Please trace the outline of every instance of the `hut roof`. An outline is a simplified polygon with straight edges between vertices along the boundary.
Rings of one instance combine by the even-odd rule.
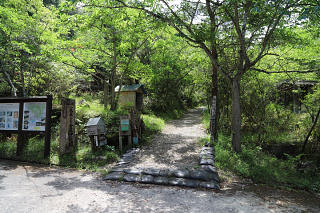
[[[293,89],[298,87],[302,88],[303,87],[310,87],[314,86],[317,82],[316,81],[306,80],[298,80],[294,82],[289,80],[284,80],[286,81],[282,81],[276,84],[276,86],[277,88],[282,90],[285,89],[285,90],[289,89]]]
[[[301,86],[308,85],[312,86],[316,84],[317,82],[318,81],[306,80],[298,80],[294,82],[288,80],[284,80],[284,81],[278,83],[277,86],[280,86],[286,84]]]
[[[97,125],[102,122],[103,123],[102,119],[100,118],[102,117],[98,117],[94,118],[90,118],[88,122],[87,122],[85,126],[88,127],[88,126],[92,126]]]
[[[122,85],[121,90],[121,92],[136,92],[141,88],[144,94],[145,92],[146,94],[144,87],[144,85],[142,84],[135,84],[131,85]],[[118,86],[115,88],[115,92],[118,92],[119,91],[119,87],[121,86]]]

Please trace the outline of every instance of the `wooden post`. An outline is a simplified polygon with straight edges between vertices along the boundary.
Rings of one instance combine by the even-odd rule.
[[[23,148],[23,144],[24,140],[22,128],[23,112],[23,103],[22,100],[19,104],[19,116],[18,127],[18,131],[17,146],[16,155],[19,156],[22,154]]]
[[[122,152],[123,147],[123,143],[122,138],[124,136],[128,136],[128,146],[130,147],[132,146],[131,133],[132,130],[130,118],[132,116],[128,115],[130,116],[121,116],[120,119],[119,136],[119,148]],[[125,129],[125,130],[121,128],[124,127],[129,127]],[[122,123],[123,119],[126,122]],[[126,121],[127,120],[129,121]]]
[[[52,96],[50,95],[47,96],[46,109],[46,115],[45,132],[45,141],[44,158],[45,158],[49,157],[50,153],[51,134],[51,120],[52,102]]]
[[[71,151],[76,147],[75,128],[75,100],[71,99],[64,98],[61,100],[62,110],[61,108],[60,129],[60,133],[59,148],[60,154],[63,154]]]
[[[130,134],[128,137],[128,145],[131,149],[132,147],[132,136]]]
[[[119,148],[122,152],[123,145],[122,141],[121,128],[119,131]]]
[[[91,148],[92,152],[95,152],[96,150],[95,140],[93,135],[88,136],[90,137],[91,144]]]

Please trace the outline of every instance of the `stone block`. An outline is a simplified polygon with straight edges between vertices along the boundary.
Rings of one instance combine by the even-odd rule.
[[[210,182],[200,182],[199,186],[203,188],[209,189],[213,189],[220,190],[220,186],[217,182],[213,181],[208,181]]]
[[[155,177],[154,180],[155,185],[156,184],[163,185],[167,185],[168,183],[168,178],[167,177],[163,177],[159,176],[160,177]]]
[[[190,174],[189,170],[185,169],[177,169],[179,170],[175,170],[173,173],[174,176],[180,178],[189,178],[190,175],[189,172]]]
[[[213,167],[214,163],[214,160],[212,159],[208,159],[202,158],[200,161],[200,165],[212,165]]]
[[[141,175],[142,171],[143,170],[137,169],[124,169],[124,172],[128,174]]]
[[[124,175],[123,180],[127,182],[141,182],[141,178],[140,175],[129,174],[125,174],[127,175]]]
[[[153,183],[154,181],[154,176],[150,175],[142,175],[141,178],[141,183]]]
[[[160,175],[160,171],[161,170],[152,168],[149,168],[145,169],[141,172],[144,174],[148,175],[159,176]]]
[[[122,179],[124,175],[124,173],[120,172],[112,172],[108,174],[102,179],[105,180],[122,180]]]
[[[190,177],[193,179],[208,181],[212,179],[212,173],[206,171],[202,169],[198,169],[190,172]]]

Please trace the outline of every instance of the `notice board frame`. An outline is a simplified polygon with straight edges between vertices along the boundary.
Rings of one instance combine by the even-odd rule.
[[[52,98],[51,94],[46,96],[42,96],[22,97],[0,97],[0,103],[19,103],[18,129],[19,130],[0,130],[0,133],[9,133],[18,134],[16,155],[19,156],[21,155],[25,144],[25,141],[26,135],[31,134],[35,135],[42,134],[43,134],[43,131],[45,135],[44,158],[47,158],[50,154],[51,132],[51,125],[52,103]],[[46,104],[46,114],[45,131],[31,130],[24,130],[22,129],[23,123],[23,117],[24,103],[29,103],[31,102],[45,102]]]

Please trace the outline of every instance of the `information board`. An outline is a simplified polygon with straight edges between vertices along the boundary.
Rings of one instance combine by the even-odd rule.
[[[19,116],[19,103],[0,103],[0,130],[18,130]]]
[[[23,108],[23,117],[22,130],[29,131],[45,131],[46,121],[46,102],[25,102]]]
[[[46,96],[20,97],[0,97],[0,133],[7,134],[17,134],[17,146],[16,155],[19,156],[23,153],[23,150],[30,136],[39,135],[45,135],[44,148],[44,157],[46,158],[50,155],[51,123],[52,101],[52,95]]]

